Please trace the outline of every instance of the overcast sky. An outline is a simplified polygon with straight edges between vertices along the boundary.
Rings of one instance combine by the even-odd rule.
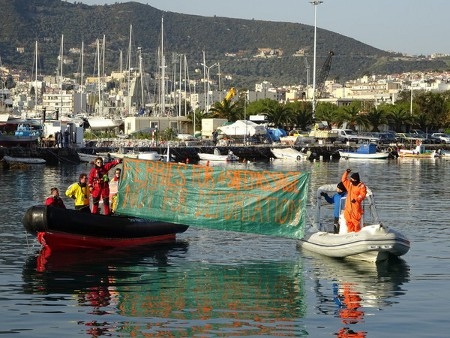
[[[447,36],[450,32],[450,0],[323,0],[323,3],[317,6],[317,27],[339,33],[382,50],[413,54],[450,53],[450,40]],[[314,25],[314,7],[308,0],[172,0],[134,0],[162,10],[186,14],[206,16],[220,16],[225,17],[290,22]],[[91,5],[111,4],[130,1],[114,0],[75,0]]]

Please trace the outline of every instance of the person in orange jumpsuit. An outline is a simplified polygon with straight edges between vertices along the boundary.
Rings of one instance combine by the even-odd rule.
[[[90,171],[88,180],[89,188],[93,201],[92,214],[99,214],[99,206],[100,198],[103,198],[104,215],[110,215],[109,196],[109,182],[108,171],[112,168],[123,161],[121,159],[117,159],[107,163],[103,165],[103,159],[99,156],[94,162],[94,166]]]
[[[344,217],[346,221],[347,225],[348,232],[357,232],[361,230],[361,226],[360,223],[363,213],[362,203],[365,198],[367,193],[366,186],[360,180],[359,173],[352,173],[349,179],[348,176],[352,170],[348,168],[343,174],[341,180],[347,190],[347,198],[345,203],[344,212]]]

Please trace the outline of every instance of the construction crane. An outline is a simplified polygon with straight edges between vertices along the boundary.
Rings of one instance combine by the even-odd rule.
[[[316,92],[315,99],[319,99],[323,93],[325,82],[329,74],[331,67],[332,58],[334,54],[334,52],[330,50],[327,58],[322,66],[322,67],[317,79]]]
[[[231,87],[229,91],[227,93],[224,99],[228,101],[230,101],[237,93],[236,89],[233,87]]]

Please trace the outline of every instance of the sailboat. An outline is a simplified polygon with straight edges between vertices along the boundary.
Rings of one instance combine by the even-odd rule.
[[[98,78],[97,88],[99,100],[96,115],[87,118],[91,130],[101,130],[118,128],[124,123],[123,119],[114,117],[114,113],[111,115],[111,107],[105,107],[104,105],[102,89],[103,85],[102,80],[102,74],[100,58],[100,44],[98,39],[97,42],[97,58],[98,70],[97,72]],[[105,37],[103,37],[102,53],[104,54],[105,48]],[[101,63],[104,64],[104,59]]]

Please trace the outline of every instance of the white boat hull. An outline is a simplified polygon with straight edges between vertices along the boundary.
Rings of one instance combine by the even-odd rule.
[[[235,155],[221,155],[205,153],[198,153],[200,160],[209,161],[238,161],[239,159],[239,157]]]
[[[440,156],[435,152],[437,151],[430,151],[422,152],[422,153],[412,150],[408,150],[400,149],[398,153],[399,157],[406,158],[414,158],[431,159]]]
[[[407,253],[410,247],[410,243],[407,238],[397,231],[385,227],[380,224],[364,226],[359,232],[351,232],[343,234],[335,234],[321,231],[308,234],[298,242],[298,246],[309,251],[330,257],[341,258],[355,259],[373,262],[382,261],[388,259],[390,255],[397,256],[401,256]]]
[[[351,159],[349,158],[356,159],[388,159],[390,154],[388,152],[384,152],[368,153],[368,154],[353,152],[339,151],[340,157],[346,159]]]
[[[94,162],[97,157],[99,157],[99,155],[87,154],[79,152],[78,151],[78,155],[81,162],[85,162],[89,163]]]
[[[154,161],[158,161],[162,160],[162,155],[161,155],[155,151],[152,151],[148,152],[140,152],[137,157],[139,159]]]
[[[12,163],[29,164],[45,164],[46,162],[46,160],[41,158],[21,158],[8,156],[4,156],[3,159],[6,162],[10,164]]]
[[[92,117],[87,119],[90,127],[93,130],[98,130],[111,129],[119,127],[124,123],[122,119],[115,119],[99,117]]]
[[[271,148],[271,151],[276,158],[279,159],[298,161],[306,159],[306,155],[299,151],[295,149],[291,148]]]

